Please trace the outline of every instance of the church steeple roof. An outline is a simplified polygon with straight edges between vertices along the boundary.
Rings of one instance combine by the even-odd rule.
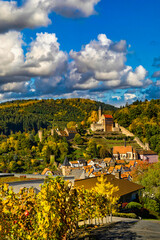
[[[70,164],[67,157],[66,156],[62,165],[63,166],[70,166]]]

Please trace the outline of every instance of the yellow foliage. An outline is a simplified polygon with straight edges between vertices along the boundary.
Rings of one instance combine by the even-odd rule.
[[[72,121],[71,121],[67,124],[67,128],[75,128],[76,126],[76,122]]]
[[[90,123],[97,122],[98,120],[98,118],[97,111],[93,111],[92,110],[91,115],[88,119],[89,124]]]
[[[73,231],[76,229],[77,223],[80,219],[84,220],[88,218],[101,217],[106,216],[109,207],[108,203],[113,203],[113,198],[108,200],[108,196],[112,197],[117,189],[112,186],[107,184],[103,178],[100,178],[95,189],[90,190],[86,190],[83,188],[76,188],[62,178],[58,177],[54,178],[49,177],[45,179],[44,185],[41,187],[41,191],[36,195],[33,188],[29,189],[21,189],[19,193],[14,193],[7,184],[0,185],[0,239],[30,239],[34,240],[38,239],[57,240],[61,240],[68,231]]]
[[[111,207],[112,205],[112,209],[113,209],[117,202],[119,198],[116,194],[119,189],[117,186],[115,188],[114,185],[107,181],[108,180],[104,178],[104,175],[101,175],[98,179],[98,183],[96,183],[96,187],[94,189],[96,192],[104,196],[105,197],[107,202],[108,202],[108,206]]]

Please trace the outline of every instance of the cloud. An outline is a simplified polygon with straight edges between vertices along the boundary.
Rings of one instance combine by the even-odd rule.
[[[78,52],[71,50],[70,55],[60,50],[60,45],[55,34],[43,33],[37,33],[36,38],[28,45],[24,42],[22,33],[11,31],[4,34],[0,34],[0,96],[1,102],[3,99],[47,97],[56,97],[54,98],[73,96],[86,97],[98,100],[98,99],[110,101],[117,105],[122,105],[122,102],[128,101],[131,102],[138,96],[136,90],[145,88],[152,84],[151,80],[147,78],[148,73],[144,67],[140,65],[134,70],[129,66],[126,65],[127,53],[127,44],[125,40],[114,42],[108,38],[105,34],[98,35],[98,40],[94,40],[85,46]],[[25,54],[22,47],[26,45],[27,52]],[[129,88],[133,91],[127,92]],[[157,80],[157,86],[159,86],[159,82]],[[117,93],[118,89],[121,93]],[[110,98],[107,97],[109,93]]]
[[[131,66],[127,66],[125,63],[127,58],[127,44],[125,40],[122,40],[118,42],[114,42],[108,38],[105,34],[98,35],[98,41],[94,40],[85,46],[78,52],[71,50],[70,52],[70,56],[73,61],[71,64],[71,69],[69,81],[73,83],[72,84],[73,89],[78,89],[84,88],[85,83],[92,90],[98,87],[99,90],[104,91],[108,89],[128,88],[133,87],[137,88],[142,87],[146,87],[151,84],[153,84],[151,80],[147,78],[148,73],[146,69],[142,66],[138,66],[134,71]]]
[[[125,100],[136,99],[136,95],[134,94],[125,93],[124,95],[125,99]]]
[[[47,91],[48,88],[51,91],[53,87],[56,87],[57,83],[60,82],[63,76],[67,69],[68,61],[68,55],[59,49],[59,44],[55,35],[56,34],[41,33],[37,34],[36,39],[31,42],[29,50],[25,56],[22,47],[24,43],[22,34],[15,31],[12,31],[4,34],[0,34],[0,91],[9,92],[26,92],[29,88],[29,81],[32,83],[31,79],[34,77],[35,85],[38,90]],[[30,89],[33,93],[33,85]]]
[[[63,16],[72,18],[79,17],[87,17],[91,15],[95,14],[94,6],[101,0],[44,0],[27,0],[22,6],[18,7],[17,5],[17,1],[4,1],[0,0],[0,32],[4,32],[12,29],[17,30],[21,30],[25,28],[33,28],[43,26],[48,26],[51,22],[48,16],[50,12],[54,12]]]
[[[26,54],[26,58],[24,68],[33,76],[43,76],[45,77],[53,75],[56,76],[61,75],[65,70],[67,66],[67,62],[68,58],[66,54],[62,51],[59,50],[59,44],[57,41],[56,35],[55,34],[41,33],[37,33],[37,35],[36,40],[31,43],[30,47],[30,51]]]
[[[156,83],[155,83],[151,86],[146,89],[145,89],[142,91],[144,95],[145,95],[147,99],[151,100],[152,99],[159,99],[160,97],[160,84],[158,80]]]
[[[145,81],[145,85],[148,85],[152,83],[153,82],[149,79],[146,79],[147,75],[147,73],[146,69],[142,66],[141,65],[139,66],[135,69],[135,72],[130,71],[129,70],[128,75],[126,79],[126,83],[129,83],[127,84],[133,87],[142,87],[144,84],[144,79]]]
[[[99,0],[63,0],[58,0],[60,1],[55,0],[51,0],[52,4],[51,3],[53,11],[63,16],[68,17],[74,18],[81,17],[87,17],[91,15],[95,14],[95,12],[94,8],[97,3],[101,1]]]
[[[160,57],[155,57],[153,61],[153,62],[152,66],[156,68],[160,68]],[[156,79],[160,78],[160,70],[156,71],[155,71],[152,76],[154,78],[158,78]]]
[[[4,34],[0,34],[0,83],[2,83],[11,82],[15,80],[15,76],[16,77],[16,81],[26,81],[26,77],[25,75],[23,80],[22,78],[22,70],[24,62],[24,53],[22,48],[23,42],[22,38],[22,34],[21,34],[17,32],[13,31]]]

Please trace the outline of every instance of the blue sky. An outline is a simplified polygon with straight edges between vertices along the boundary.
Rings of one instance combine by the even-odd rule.
[[[142,100],[146,99],[159,98],[160,94],[160,17],[159,13],[160,3],[158,0],[131,0],[133,1],[123,0],[48,0],[4,1],[0,0],[0,101],[6,101],[14,99],[29,98],[60,98],[81,97],[94,99],[118,106],[123,105],[127,102],[130,103],[138,99]]]

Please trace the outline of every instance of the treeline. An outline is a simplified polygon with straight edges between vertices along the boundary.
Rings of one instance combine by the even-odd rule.
[[[147,142],[150,144],[151,149],[157,152],[158,153],[160,153],[160,144],[159,146],[160,138],[160,100],[154,100],[148,101],[146,100],[145,102],[137,101],[133,103],[133,104],[120,109],[116,111],[114,115],[114,119],[122,126],[126,128],[127,128],[141,139],[144,143]]]
[[[85,119],[89,119],[88,118],[93,110],[97,111],[100,105],[105,112],[107,110],[114,111],[117,109],[115,107],[107,104],[86,99],[81,99],[75,98],[77,99],[59,99],[55,100],[51,99],[47,100],[18,100],[4,103],[0,104],[0,133],[3,134],[8,135],[12,132],[14,133],[20,131],[22,132],[27,131],[32,131],[33,129],[37,132],[41,128],[46,128],[54,126],[59,126],[63,127],[70,121],[80,122]]]

